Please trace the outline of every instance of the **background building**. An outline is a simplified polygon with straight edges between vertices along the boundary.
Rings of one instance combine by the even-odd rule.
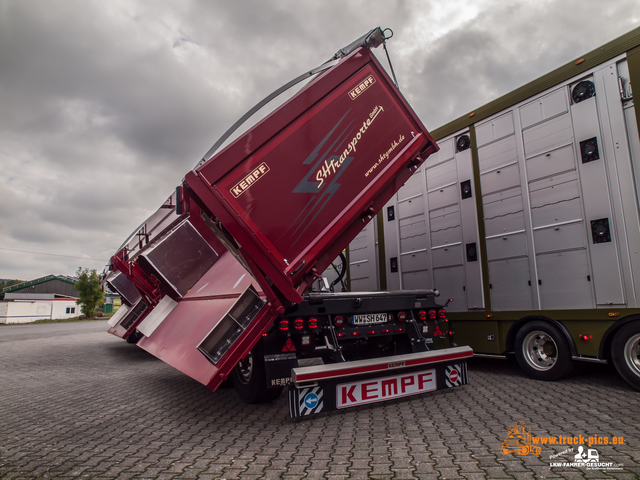
[[[0,305],[0,323],[30,323],[38,320],[53,319],[62,319],[80,316],[79,307],[76,302],[80,294],[75,288],[75,278],[63,275],[50,275],[40,278],[8,287],[1,291],[4,297]]]

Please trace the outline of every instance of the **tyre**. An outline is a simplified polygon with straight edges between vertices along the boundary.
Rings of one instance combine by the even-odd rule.
[[[254,404],[271,402],[279,397],[284,387],[279,387],[271,389],[267,388],[266,372],[264,362],[264,350],[262,341],[259,341],[256,345],[236,366],[232,372],[233,386],[241,400],[245,403],[250,404]]]
[[[622,327],[615,335],[612,344],[612,360],[617,370],[623,378],[635,388],[640,390],[640,322],[633,322]]]
[[[529,376],[535,379],[549,381],[556,380],[569,374],[573,369],[574,363],[571,359],[571,354],[569,344],[566,338],[558,328],[548,322],[540,321],[533,321],[524,325],[518,332],[515,338],[515,355],[520,368]]]
[[[125,340],[126,342],[131,344],[135,344],[139,341],[142,336],[142,334],[136,330],[134,330]]]

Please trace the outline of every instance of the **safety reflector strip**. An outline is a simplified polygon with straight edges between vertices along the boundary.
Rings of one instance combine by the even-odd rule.
[[[445,368],[445,384],[450,388],[458,386],[468,384],[467,375],[467,366],[466,362],[462,364],[458,364],[450,365]]]
[[[472,349],[468,347],[457,347],[448,349],[446,354],[433,351],[382,358],[329,365],[297,368],[292,370],[292,379],[294,383],[313,382],[328,379],[386,371],[415,366],[427,365],[446,361],[470,358],[474,355]]]
[[[322,388],[318,386],[308,388],[289,390],[289,406],[291,418],[295,418],[308,415],[322,412],[324,406],[323,395],[324,397],[324,392]]]

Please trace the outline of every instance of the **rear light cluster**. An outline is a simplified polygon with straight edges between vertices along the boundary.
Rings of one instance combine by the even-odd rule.
[[[437,318],[442,319],[446,319],[446,311],[443,309],[439,309],[438,311],[434,310],[429,310],[428,312],[425,310],[419,310],[418,315],[419,320],[423,321],[430,320],[436,320]]]
[[[300,332],[310,330],[316,330],[319,326],[319,322],[317,318],[314,317],[310,318],[297,318],[291,321],[287,319],[281,319],[278,325],[280,331],[285,332]],[[404,327],[396,327],[391,329],[385,328],[379,330],[375,329],[358,331],[354,331],[347,333],[340,332],[337,337],[354,336],[360,336],[366,333],[368,335],[396,333],[404,332]],[[421,310],[417,312],[417,317],[420,321],[435,320],[443,320],[447,322],[445,309]],[[337,328],[341,328],[346,326],[345,317],[341,315],[332,316],[333,325]],[[396,320],[401,323],[406,322],[412,312],[400,311],[395,316]],[[393,315],[389,314],[390,320],[393,320]]]
[[[337,335],[339,338],[350,337],[355,337],[362,336],[366,332],[356,330],[351,332],[338,332]],[[366,331],[367,335],[375,335],[379,333],[385,335],[391,333],[392,330],[388,329],[382,329],[380,331],[374,330],[370,330]],[[398,327],[393,330],[396,334],[404,331],[404,327]]]
[[[290,331],[291,326],[293,327],[293,331],[301,331],[305,329],[305,327],[310,330],[316,330],[318,327],[318,319],[314,317],[308,319],[298,318],[293,321],[292,326],[288,319],[281,319],[279,323],[279,331],[286,332]]]
[[[426,310],[420,310],[418,313],[418,319],[422,321],[441,319],[447,321],[446,316],[446,311],[442,309],[437,310],[433,309],[428,311]],[[333,325],[338,328],[341,328],[345,326],[345,320],[342,315],[338,315],[333,318]],[[398,322],[406,322],[407,318],[407,312],[403,311],[397,312],[396,318]],[[387,331],[382,333],[389,333]],[[393,317],[391,314],[391,320]]]

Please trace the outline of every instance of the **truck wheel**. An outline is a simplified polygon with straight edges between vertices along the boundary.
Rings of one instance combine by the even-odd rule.
[[[518,332],[515,339],[515,355],[520,368],[529,376],[535,379],[548,381],[556,380],[569,374],[572,370],[574,365],[571,357],[569,345],[565,337],[558,328],[546,322],[540,321],[535,321],[525,324]]]
[[[256,345],[236,366],[232,372],[233,385],[238,395],[242,401],[248,404],[254,404],[271,402],[280,396],[284,387],[279,387],[271,389],[267,388],[266,372],[264,362],[263,344],[260,340]]]
[[[136,330],[134,330],[125,340],[126,342],[131,344],[135,344],[142,338],[142,334]]]
[[[615,335],[612,344],[612,359],[615,366],[620,375],[635,388],[640,390],[640,322],[633,322],[622,327]]]

